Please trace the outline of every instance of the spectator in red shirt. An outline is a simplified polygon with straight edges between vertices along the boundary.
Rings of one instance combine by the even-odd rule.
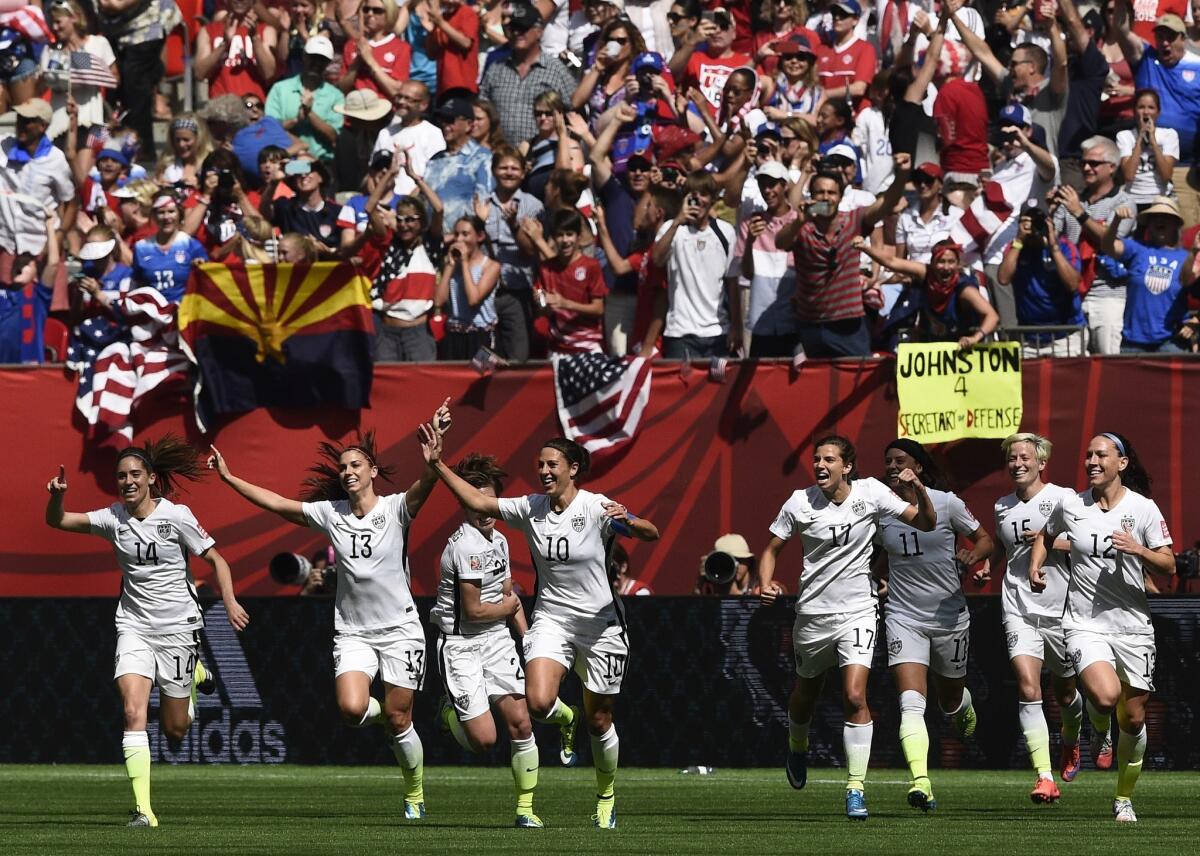
[[[684,92],[694,85],[704,95],[714,114],[719,111],[723,89],[730,74],[737,68],[754,65],[752,59],[748,54],[736,52],[732,47],[735,34],[735,26],[731,15],[722,8],[714,12],[706,13],[699,26],[688,34],[682,46],[675,51],[669,63],[669,70],[676,79],[684,79],[678,90]],[[702,40],[704,44],[703,49],[698,49]]]
[[[755,58],[760,72],[770,77],[774,76],[779,64],[779,42],[785,42],[793,36],[802,35],[807,39],[810,46],[820,45],[819,35],[804,25],[809,17],[809,11],[805,0],[762,0],[762,14],[770,26],[755,33],[753,38]]]
[[[875,74],[877,61],[874,46],[856,36],[856,28],[862,15],[862,8],[857,0],[837,0],[830,9],[833,25],[833,46],[821,48],[818,60],[818,70],[819,80],[828,100],[853,99],[856,112],[863,107],[868,87]]]
[[[576,353],[602,353],[604,304],[607,289],[599,262],[593,257],[584,255],[580,248],[580,237],[585,227],[577,210],[562,208],[551,213],[548,233],[557,251],[556,257],[543,263],[539,271],[536,289],[540,294],[539,304],[544,299],[544,311],[550,319],[550,352],[563,354]]]
[[[426,49],[430,57],[437,61],[437,95],[440,96],[450,90],[466,90],[474,94],[478,92],[479,70],[478,66],[480,21],[478,15],[473,8],[460,0],[441,0],[440,4],[433,2],[429,4],[431,22],[434,28],[426,40]]]
[[[965,79],[964,74],[972,58],[960,42],[931,39],[918,80],[924,81],[928,74],[927,67],[933,72],[932,79],[938,90],[932,114],[937,126],[937,140],[940,164],[946,175],[946,184],[964,183],[978,185],[978,174],[990,168],[988,141],[988,113],[983,92],[978,83]]]
[[[393,32],[399,13],[395,0],[363,0],[358,10],[359,28],[346,30],[353,37],[348,39],[343,50],[343,62],[346,72],[337,84],[344,93],[355,89],[371,89],[390,104],[399,92],[402,84],[409,79],[412,53],[411,46]]]
[[[213,98],[224,94],[233,94],[241,96],[256,95],[261,99],[265,99],[269,81],[274,77],[276,68],[275,50],[277,38],[276,31],[271,26],[259,22],[253,0],[228,0],[228,16],[223,20],[209,23],[197,35],[194,68],[197,78],[209,81],[209,97]]]

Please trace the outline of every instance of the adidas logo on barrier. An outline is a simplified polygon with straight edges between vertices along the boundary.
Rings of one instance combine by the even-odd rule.
[[[174,750],[159,731],[159,691],[156,685],[151,692],[148,730],[153,760],[168,763],[269,763],[283,763],[287,758],[284,727],[279,721],[264,719],[261,698],[236,632],[229,623],[223,604],[217,601],[205,613],[206,628],[202,637],[202,659],[216,681],[216,691],[210,695],[198,695],[195,719],[188,733]]]

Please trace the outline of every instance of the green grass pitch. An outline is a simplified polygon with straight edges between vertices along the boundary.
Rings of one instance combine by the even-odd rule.
[[[96,766],[0,766],[0,854],[268,854],[365,854],[594,853],[850,854],[999,853],[1016,856],[1071,852],[1136,854],[1197,852],[1199,773],[1153,773],[1143,775],[1134,800],[1140,822],[1133,828],[1116,825],[1110,813],[1115,773],[1081,773],[1056,806],[1033,806],[1027,797],[1033,774],[983,771],[933,771],[938,810],[926,817],[905,805],[906,781],[900,770],[873,770],[868,781],[869,821],[849,822],[843,815],[844,780],[841,770],[811,770],[807,789],[793,792],[780,770],[719,770],[706,778],[657,769],[621,769],[618,780],[618,830],[601,832],[590,827],[595,782],[590,769],[543,768],[536,805],[547,830],[513,830],[511,779],[507,768],[432,767],[426,770],[427,819],[411,824],[400,819],[400,772],[384,767],[154,767],[153,799],[162,826],[152,831],[123,828],[131,798],[123,768]]]

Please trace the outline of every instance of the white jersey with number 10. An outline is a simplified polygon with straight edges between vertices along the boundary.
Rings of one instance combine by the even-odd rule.
[[[870,570],[871,547],[883,517],[899,518],[910,505],[875,478],[863,478],[852,481],[850,495],[840,504],[832,503],[817,486],[794,492],[783,506],[770,530],[773,535],[785,540],[800,534],[804,552],[804,564],[796,606],[797,614],[816,615],[855,612],[871,608],[876,604],[876,596],[872,588]]]
[[[611,519],[605,515],[604,504],[611,502],[606,496],[579,489],[571,504],[559,514],[552,510],[550,497],[544,494],[499,499],[500,519],[525,533],[537,574],[537,596],[534,617],[544,614],[560,622],[597,619],[623,621],[607,572],[608,555],[617,535]]]

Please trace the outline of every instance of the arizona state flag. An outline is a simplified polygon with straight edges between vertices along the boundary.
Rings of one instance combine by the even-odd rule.
[[[372,370],[373,323],[369,295],[370,282],[351,263],[232,265],[205,263],[194,268],[178,311],[178,326],[182,348],[199,369],[195,392],[196,419],[203,431],[216,415],[248,411],[262,406],[362,408],[369,405]]]

